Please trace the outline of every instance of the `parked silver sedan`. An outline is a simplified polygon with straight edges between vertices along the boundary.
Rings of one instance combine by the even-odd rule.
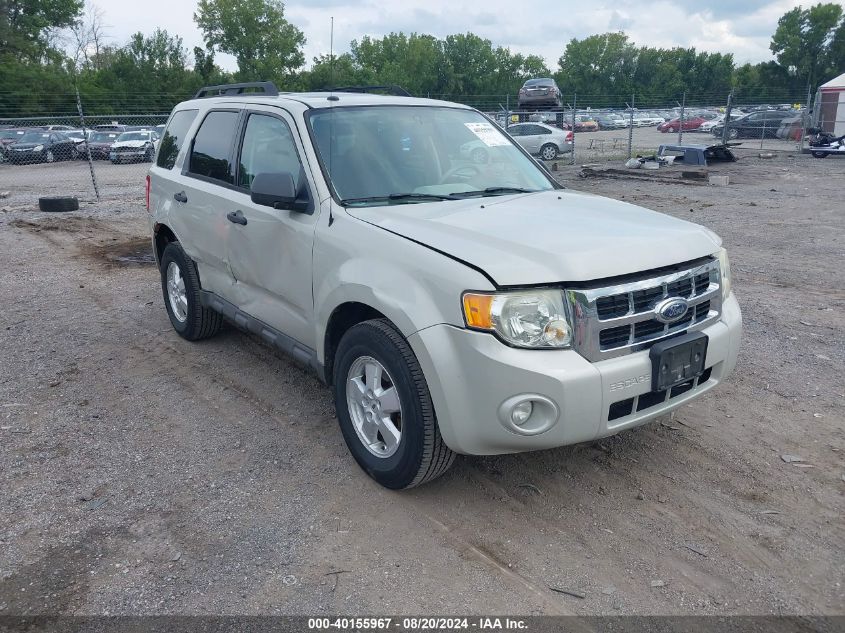
[[[540,123],[521,123],[508,126],[507,131],[523,148],[533,155],[537,155],[544,160],[552,160],[560,154],[572,152],[574,140],[574,136],[572,131],[563,130],[552,126]]]

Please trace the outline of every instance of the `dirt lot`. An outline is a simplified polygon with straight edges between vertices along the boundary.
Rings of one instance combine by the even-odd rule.
[[[310,374],[233,327],[202,345],[184,342],[171,330],[145,240],[147,230],[142,201],[105,202],[62,217],[39,214],[21,203],[0,215],[0,508],[0,614],[237,614],[395,613],[626,614],[842,614],[845,601],[845,536],[842,519],[845,488],[845,288],[842,280],[845,234],[841,189],[845,161],[784,155],[763,161],[750,151],[744,161],[711,169],[731,176],[727,187],[614,178],[580,179],[577,168],[562,168],[561,179],[571,187],[630,201],[706,225],[722,235],[732,255],[735,289],[743,308],[746,331],[739,367],[729,382],[670,417],[601,442],[532,454],[460,459],[447,475],[429,486],[403,493],[387,492],[367,478],[348,455],[337,427],[329,392]],[[552,592],[549,586],[582,592],[583,599]],[[780,455],[798,455],[803,462],[786,463]]]

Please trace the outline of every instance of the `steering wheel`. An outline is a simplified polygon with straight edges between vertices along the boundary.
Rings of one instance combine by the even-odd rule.
[[[481,174],[481,170],[478,166],[471,164],[463,164],[449,170],[442,176],[439,184],[445,184],[455,177],[459,178],[459,181],[468,181],[474,177]]]

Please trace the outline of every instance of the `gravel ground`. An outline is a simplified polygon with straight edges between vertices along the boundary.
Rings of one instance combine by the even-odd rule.
[[[579,168],[561,167],[560,178],[571,187],[636,203],[701,223],[721,234],[732,255],[735,289],[744,310],[746,332],[738,368],[730,381],[666,418],[600,442],[535,453],[484,458],[461,458],[446,476],[423,488],[401,493],[386,491],[367,478],[348,455],[334,419],[329,391],[310,374],[232,326],[210,341],[195,345],[178,338],[169,325],[148,247],[143,191],[57,217],[31,209],[39,184],[16,190],[0,218],[0,447],[0,614],[265,614],[372,613],[619,614],[843,614],[845,452],[845,297],[840,269],[845,250],[841,187],[844,161],[783,155],[768,161],[748,152],[739,163],[710,168],[731,177],[727,187],[627,178],[579,178]],[[58,182],[60,166],[41,166],[39,182]],[[550,586],[584,593],[583,599],[552,592]],[[799,456],[802,462],[786,463],[781,455]]]

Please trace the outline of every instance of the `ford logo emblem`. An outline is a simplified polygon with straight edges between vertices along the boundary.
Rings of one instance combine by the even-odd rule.
[[[688,313],[689,305],[686,299],[679,297],[672,297],[663,300],[655,306],[654,310],[657,320],[663,323],[669,324],[677,322]]]

